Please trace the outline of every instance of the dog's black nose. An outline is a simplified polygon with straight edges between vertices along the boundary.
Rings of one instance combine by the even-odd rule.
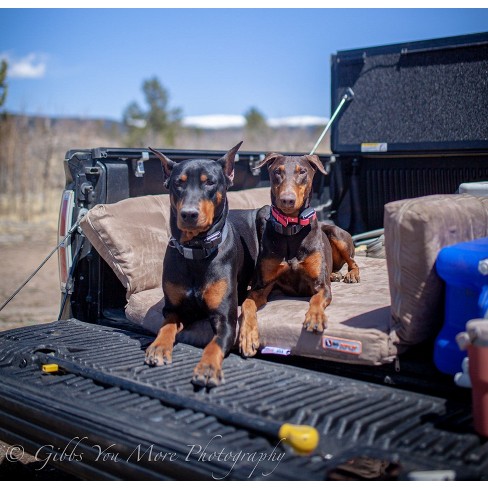
[[[291,193],[286,193],[288,194],[282,194],[280,197],[280,201],[283,207],[294,207],[296,202],[296,197],[295,195]]]
[[[182,208],[180,211],[180,215],[182,220],[186,223],[189,224],[193,224],[197,222],[199,216],[199,212],[198,209],[194,208]]]

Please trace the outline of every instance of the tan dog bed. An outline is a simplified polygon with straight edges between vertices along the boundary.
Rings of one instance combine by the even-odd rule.
[[[385,260],[377,260],[370,258],[358,258],[361,275],[361,284],[332,283],[333,300],[326,312],[328,317],[328,327],[323,336],[302,331],[302,324],[308,305],[308,299],[273,296],[270,302],[258,312],[261,349],[262,353],[302,355],[345,362],[367,364],[379,364],[392,361],[396,354],[396,334],[390,334],[388,281]],[[87,214],[81,224],[83,231],[95,248],[112,269],[127,290],[126,315],[128,319],[154,333],[158,331],[163,320],[162,265],[169,236],[169,197],[165,195],[132,198],[114,204],[98,205]],[[257,208],[269,203],[269,188],[228,192],[229,208]],[[212,334],[209,322],[203,321],[191,326],[178,335],[178,340],[202,347],[210,340]]]

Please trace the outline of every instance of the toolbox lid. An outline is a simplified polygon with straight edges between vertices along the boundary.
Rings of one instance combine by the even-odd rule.
[[[486,129],[488,118],[488,32],[476,34],[336,52],[331,58],[331,96],[332,114],[348,87],[353,89],[355,95],[332,128],[331,145],[333,152],[340,154],[377,153],[417,153],[488,150],[488,133]]]

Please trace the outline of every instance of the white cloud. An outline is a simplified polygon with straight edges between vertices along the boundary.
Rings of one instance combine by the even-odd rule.
[[[28,78],[32,79],[45,77],[47,65],[46,59],[46,55],[38,53],[31,53],[24,57],[20,58],[16,58],[6,53],[1,53],[0,58],[5,59],[8,63],[8,67],[7,74],[9,78]]]

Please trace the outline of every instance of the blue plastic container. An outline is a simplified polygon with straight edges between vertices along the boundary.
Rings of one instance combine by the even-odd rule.
[[[453,375],[462,370],[461,364],[467,352],[460,350],[455,339],[457,333],[465,331],[466,322],[471,319],[484,317],[488,310],[488,237],[467,242],[460,243],[442,249],[437,257],[436,266],[437,272],[446,283],[445,306],[445,318],[443,326],[435,342],[434,353],[434,361],[437,368],[442,372]]]

